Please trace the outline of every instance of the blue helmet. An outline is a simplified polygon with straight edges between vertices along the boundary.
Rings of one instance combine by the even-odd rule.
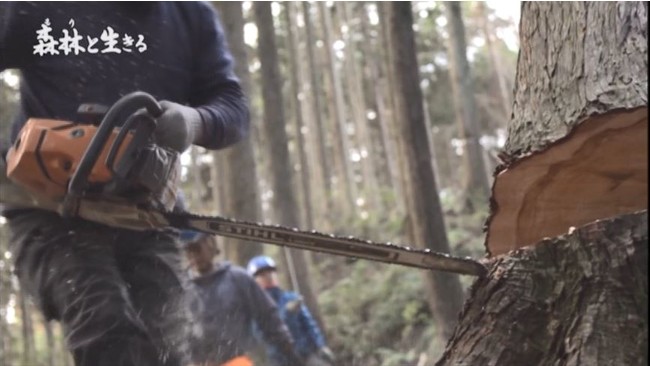
[[[179,238],[181,243],[184,247],[192,243],[198,242],[202,238],[207,235],[208,234],[206,234],[202,232],[190,230],[182,230],[180,233]]]
[[[250,260],[247,266],[247,271],[251,276],[255,276],[259,271],[266,269],[271,269],[275,270],[277,268],[275,261],[271,258],[267,256],[256,256]]]

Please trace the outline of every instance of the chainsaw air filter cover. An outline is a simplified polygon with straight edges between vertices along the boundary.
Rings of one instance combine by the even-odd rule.
[[[78,124],[66,121],[32,118],[27,121],[7,155],[7,175],[11,180],[27,189],[33,193],[56,201],[61,200],[66,194],[68,182],[77,167],[81,157],[97,130],[97,126]],[[96,184],[108,183],[111,179],[113,174],[104,163],[111,143],[105,145],[100,158],[91,171],[88,181]],[[118,160],[128,142],[128,140],[118,151]],[[114,141],[117,131],[110,138],[110,142]]]

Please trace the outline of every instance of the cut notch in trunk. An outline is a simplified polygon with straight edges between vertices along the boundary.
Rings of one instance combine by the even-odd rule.
[[[565,233],[572,227],[577,227],[598,219],[647,209],[648,175],[648,148],[647,107],[641,107],[629,111],[619,110],[590,118],[576,127],[572,133],[548,147],[513,163],[496,175],[492,197],[492,215],[488,221],[486,247],[489,254],[493,256],[535,243],[546,237],[554,237]]]

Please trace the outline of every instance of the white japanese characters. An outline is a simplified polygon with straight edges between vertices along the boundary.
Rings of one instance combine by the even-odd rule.
[[[75,27],[75,22],[71,18],[68,24],[70,29],[62,29],[63,36],[57,39],[51,34],[53,28],[48,17],[41,25],[40,29],[36,31],[36,38],[38,43],[33,46],[33,54],[41,56],[46,55],[64,55],[86,53],[95,54],[100,53],[105,54],[112,53],[119,54],[123,52],[127,53],[138,52],[142,53],[147,50],[147,46],[144,40],[144,36],[140,34],[137,35],[137,40],[132,36],[126,33],[122,34],[115,31],[112,27],[108,26],[103,30],[99,38],[95,37],[80,35]],[[81,46],[83,41],[87,47]]]

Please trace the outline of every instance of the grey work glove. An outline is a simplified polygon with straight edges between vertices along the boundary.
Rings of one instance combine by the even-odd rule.
[[[196,109],[172,102],[168,101],[161,101],[160,104],[163,110],[163,114],[157,118],[157,125],[155,133],[156,140],[158,144],[172,149],[181,153],[189,148],[195,141],[200,132],[202,121],[201,116]]]

